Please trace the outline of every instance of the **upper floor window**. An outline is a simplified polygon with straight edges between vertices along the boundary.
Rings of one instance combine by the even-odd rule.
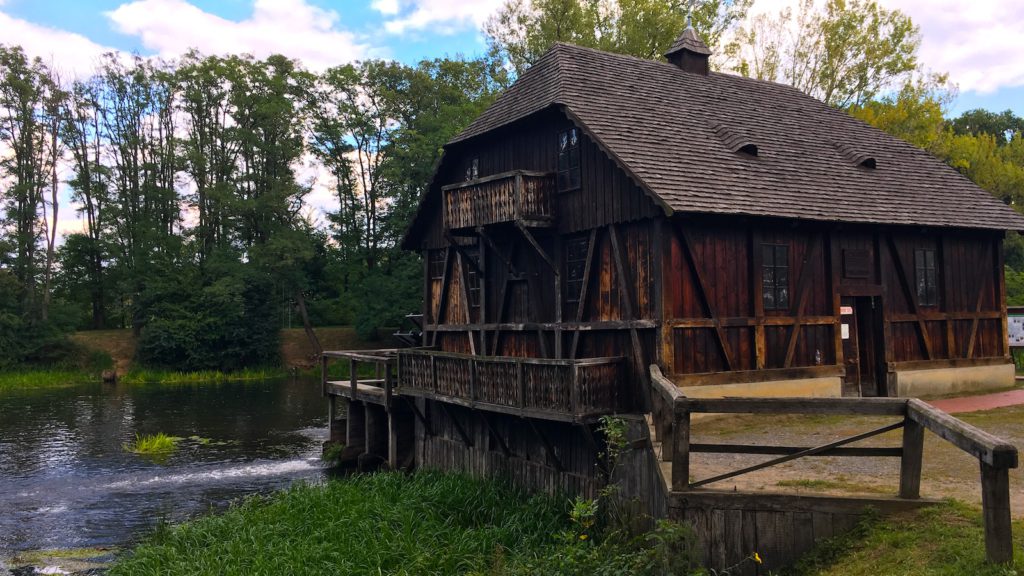
[[[467,292],[466,290],[469,307],[471,311],[471,322],[475,320],[479,321],[480,315],[481,297],[481,279],[478,271],[480,263],[479,245],[469,245],[463,247],[464,255],[471,261],[465,263],[466,268]]]
[[[770,244],[762,244],[762,286],[763,308],[767,310],[788,310],[790,306],[789,293],[789,260],[788,245]]]
[[[580,188],[580,142],[579,133],[577,127],[558,133],[558,148],[557,187],[558,191],[566,191]]]
[[[586,267],[586,261],[589,245],[588,237],[582,236],[568,239],[565,245],[565,251],[566,303],[571,304],[578,304],[581,297]]]
[[[465,180],[476,180],[479,176],[479,157],[473,157],[470,161],[466,168],[465,175]]]
[[[938,306],[938,297],[936,263],[935,249],[915,249],[914,254],[914,264],[918,306]]]
[[[442,280],[445,274],[446,254],[444,250],[430,250],[429,253],[428,267],[429,275],[431,280]]]

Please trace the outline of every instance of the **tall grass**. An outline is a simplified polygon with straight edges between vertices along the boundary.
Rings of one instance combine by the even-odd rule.
[[[145,369],[133,370],[119,377],[121,383],[132,385],[147,384],[181,384],[207,382],[216,383],[246,381],[262,381],[286,377],[288,373],[284,368],[257,368],[255,369],[244,369],[227,373],[215,370],[183,372]]]
[[[175,450],[180,438],[168,435],[161,432],[150,435],[136,435],[135,439],[130,443],[125,445],[125,449],[133,453],[147,455],[169,453]]]
[[[62,369],[37,369],[24,371],[0,372],[0,391],[8,389],[61,386],[100,382],[99,374],[87,371]]]
[[[460,475],[422,472],[411,475],[386,473],[294,487],[269,498],[252,498],[221,515],[207,517],[175,527],[163,527],[112,567],[110,576],[151,575],[266,575],[293,574],[334,576],[342,574],[523,576],[536,574],[572,576],[687,574],[677,570],[665,571],[665,544],[683,529],[679,526],[631,540],[616,532],[582,539],[570,518],[568,500],[529,495],[499,482],[479,480]]]
[[[322,485],[293,487],[270,498],[252,498],[224,514],[157,531],[148,541],[117,562],[109,574],[116,576],[141,574],[248,575],[305,574],[312,575],[365,574],[462,574],[488,571],[493,564],[514,557],[533,554],[551,543],[552,534],[567,527],[563,505],[544,497],[530,497],[502,485],[454,475],[421,473],[410,476],[390,473],[333,481]]]

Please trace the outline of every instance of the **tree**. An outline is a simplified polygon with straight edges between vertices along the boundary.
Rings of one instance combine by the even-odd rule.
[[[50,230],[55,225],[54,218],[46,218],[46,191],[54,185],[52,172],[59,154],[58,143],[51,133],[60,94],[47,67],[38,58],[31,61],[20,47],[8,48],[0,45],[0,147],[10,150],[10,154],[0,159],[0,181],[6,180],[7,184],[1,195],[7,224],[10,229],[14,255],[11,266],[18,285],[22,314],[31,321],[45,321],[47,317],[48,282],[52,265],[52,249],[40,254],[40,242],[45,238],[49,247]],[[41,287],[39,276],[41,269],[44,275]]]
[[[493,52],[510,63],[517,74],[523,72],[557,41],[650,59],[659,59],[690,22],[714,51],[727,31],[744,17],[753,0],[533,0],[527,1],[507,0],[501,9],[485,23],[484,30]]]
[[[822,10],[814,0],[802,0],[795,11],[787,8],[773,16],[765,14],[754,17],[737,31],[736,42],[728,47],[729,68],[741,74],[761,79],[787,83],[833,106],[844,109],[853,105],[863,105],[885,89],[901,85],[918,69],[917,52],[920,41],[918,30],[909,17],[899,11],[882,8],[873,0],[827,0]]]
[[[975,109],[965,112],[950,122],[953,132],[959,135],[971,134],[975,135],[982,134],[987,134],[995,138],[998,145],[1003,146],[1009,143],[1015,134],[1024,132],[1024,118],[1017,116],[1010,110],[997,113],[981,109]]]
[[[945,111],[955,96],[955,89],[949,85],[947,75],[933,75],[926,78],[918,78],[907,81],[900,90],[863,103],[852,106],[846,111],[852,116],[944,159],[948,151],[950,136],[945,118]]]

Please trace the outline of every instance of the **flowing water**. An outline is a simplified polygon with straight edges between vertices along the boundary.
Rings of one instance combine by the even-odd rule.
[[[319,462],[320,443],[325,437],[326,410],[317,381],[281,380],[261,382],[179,385],[88,385],[0,392],[0,574],[3,558],[20,551],[129,545],[161,522],[178,522],[214,510],[247,495],[278,490],[298,480],[315,481],[323,477]],[[138,435],[161,432],[186,439],[163,464],[127,452],[123,447]]]

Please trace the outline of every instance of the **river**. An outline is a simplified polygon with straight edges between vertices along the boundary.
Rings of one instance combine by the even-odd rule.
[[[180,385],[81,385],[0,392],[0,574],[4,559],[19,551],[126,546],[138,540],[161,522],[176,523],[210,511],[224,509],[230,502],[251,494],[272,492],[297,481],[317,481],[323,476],[319,461],[320,444],[326,436],[326,407],[316,380],[280,380],[257,382]],[[163,464],[127,452],[123,447],[138,435],[160,432],[187,439]]]

